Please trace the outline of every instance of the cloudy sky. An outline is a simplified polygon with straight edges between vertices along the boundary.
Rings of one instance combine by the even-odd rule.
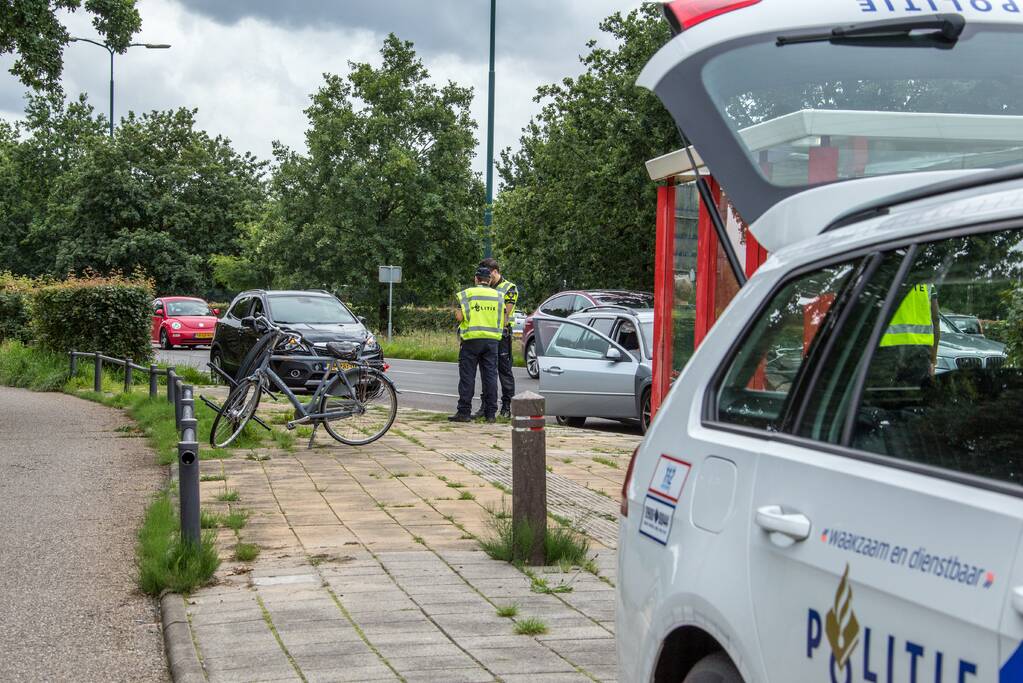
[[[230,138],[238,149],[269,159],[273,140],[304,149],[305,109],[310,94],[322,83],[323,72],[346,73],[348,61],[379,63],[378,50],[388,31],[413,42],[433,79],[439,83],[449,80],[475,88],[473,113],[480,126],[476,134],[481,143],[475,165],[479,172],[484,168],[490,2],[483,0],[139,0],[143,25],[136,42],[171,43],[171,50],[132,49],[115,57],[115,118],[129,110],[142,111],[183,106],[198,108],[200,126]],[[578,59],[588,39],[600,37],[597,25],[602,17],[639,6],[641,0],[498,0],[495,151],[517,143],[521,128],[538,109],[532,98],[538,85],[581,72]],[[101,48],[80,42],[65,49],[64,87],[70,96],[85,91],[96,110],[108,113],[109,57]],[[25,89],[7,71],[14,60],[0,56],[0,116],[9,119],[20,117]],[[72,35],[95,38],[88,15],[81,11],[65,18]]]

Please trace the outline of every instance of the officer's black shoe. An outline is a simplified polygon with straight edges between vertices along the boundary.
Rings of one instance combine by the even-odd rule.
[[[511,417],[511,412],[510,408],[503,408],[499,413],[500,417],[508,419],[512,418]]]
[[[485,418],[485,422],[489,424],[497,423],[496,422],[496,417],[492,416]]]
[[[472,421],[472,417],[466,414],[457,413],[448,417],[448,421],[454,422],[467,423]]]
[[[482,408],[470,416],[472,420],[479,420],[485,418],[485,414]]]

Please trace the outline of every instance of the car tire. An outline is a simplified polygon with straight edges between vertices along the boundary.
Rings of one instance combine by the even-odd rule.
[[[725,652],[717,652],[698,661],[681,683],[744,683],[741,675]]]
[[[171,350],[174,348],[170,341],[169,336],[166,329],[161,329],[160,334],[160,345],[162,349],[167,350]]]
[[[652,418],[651,409],[651,392],[649,389],[644,391],[640,406],[640,429],[642,434],[646,433],[649,427]]]
[[[539,370],[536,352],[535,339],[530,339],[527,343],[524,352],[524,357],[527,373],[532,379],[539,379]]]
[[[587,418],[583,417],[556,416],[556,421],[559,425],[572,427],[575,428],[580,428],[584,426]]]
[[[224,370],[223,361],[223,355],[219,349],[212,349],[210,356],[210,364]],[[214,385],[220,385],[225,383],[222,377],[218,373],[211,369],[210,372],[211,380]]]

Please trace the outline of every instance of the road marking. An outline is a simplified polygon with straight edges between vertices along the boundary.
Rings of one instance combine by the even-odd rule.
[[[425,395],[440,396],[452,398],[458,398],[458,395],[443,393],[403,389],[399,386],[399,391],[402,393],[423,394]]]
[[[405,374],[418,375],[423,375],[427,373],[410,371],[397,370],[392,367],[388,369],[388,372],[395,373]]]

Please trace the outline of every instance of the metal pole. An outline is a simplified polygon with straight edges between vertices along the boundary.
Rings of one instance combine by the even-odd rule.
[[[167,386],[166,393],[168,402],[175,402],[175,391],[174,380],[176,379],[175,366],[170,366],[167,370]]]
[[[78,360],[78,356],[76,351],[72,350],[70,353],[70,376],[73,377],[76,375],[77,371]]]
[[[152,363],[149,368],[149,394],[150,398],[156,398],[158,394],[158,366]]]
[[[490,29],[489,79],[488,98],[488,119],[486,173],[486,203],[484,217],[484,231],[485,235],[484,248],[484,255],[488,258],[492,256],[492,238],[491,233],[493,198],[493,167],[495,89],[495,56],[496,0],[491,0]]]
[[[392,268],[389,283],[388,312],[388,334],[387,339],[389,344],[391,342],[392,334],[392,320],[393,298],[393,270]]]
[[[197,440],[197,421],[194,415],[193,386],[183,385],[181,389],[181,400],[177,403],[181,404],[181,438],[178,445],[179,464],[180,524],[182,536],[187,542],[198,544],[201,538],[200,522],[199,447]]]
[[[512,397],[513,428],[512,437],[512,520],[513,530],[528,528],[531,548],[513,548],[514,557],[534,566],[546,564],[545,541],[547,533],[545,411],[545,398],[535,393],[527,391]]]
[[[103,363],[101,354],[97,351],[94,355],[94,392],[98,393],[102,393],[102,363]]]
[[[126,357],[124,367],[124,392],[128,393],[132,391],[133,377],[132,359]]]
[[[108,47],[110,54],[110,85],[109,89],[110,97],[110,137],[113,138],[114,134],[114,51],[112,48]]]

